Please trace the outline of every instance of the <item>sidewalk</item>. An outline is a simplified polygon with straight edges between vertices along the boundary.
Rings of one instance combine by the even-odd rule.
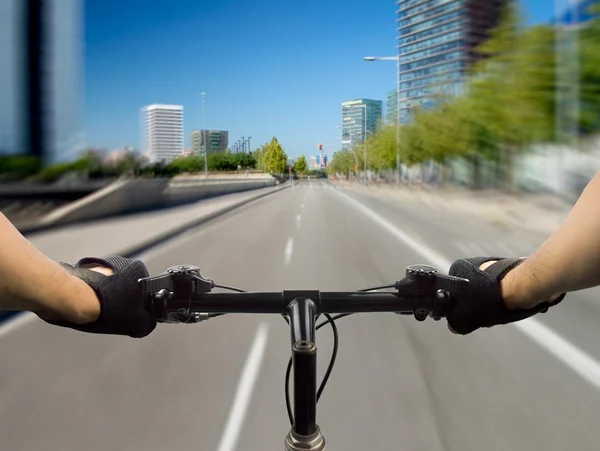
[[[440,209],[450,210],[455,213],[472,215],[494,225],[518,229],[526,229],[546,235],[550,234],[560,225],[571,209],[572,205],[554,196],[547,194],[521,194],[512,196],[498,191],[475,191],[453,187],[441,188],[417,185],[409,186],[402,184],[399,188],[395,185],[379,184],[366,187],[356,182],[340,181],[335,183],[372,196],[385,197],[397,200],[403,203],[414,203]]]
[[[258,199],[278,192],[290,186],[271,187],[227,195],[205,200],[189,205],[167,209],[67,226],[62,228],[33,234],[27,237],[39,250],[52,259],[68,262],[74,262],[85,256],[105,256],[113,254],[126,255],[136,252],[160,239],[165,239],[174,233],[220,215]]]

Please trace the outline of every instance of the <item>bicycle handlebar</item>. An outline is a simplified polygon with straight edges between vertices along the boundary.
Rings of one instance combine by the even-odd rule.
[[[286,405],[292,426],[284,442],[286,451],[322,451],[325,447],[325,441],[316,422],[316,404],[324,388],[334,364],[337,351],[337,329],[334,320],[351,313],[372,312],[394,312],[400,314],[413,314],[417,320],[424,321],[428,315],[438,320],[445,316],[452,301],[452,297],[460,294],[467,288],[469,281],[465,279],[439,274],[434,267],[423,265],[408,266],[404,278],[392,284],[359,291],[322,292],[317,290],[286,290],[279,292],[248,292],[235,288],[216,284],[211,280],[203,277],[198,267],[184,265],[171,267],[162,275],[140,279],[140,287],[145,296],[145,308],[155,316],[158,322],[169,323],[197,323],[216,316],[231,313],[280,314],[288,321],[291,330],[292,354],[286,373]],[[328,369],[318,391],[316,380],[317,349],[315,343],[315,331],[324,324],[317,326],[316,319],[324,314],[334,330],[334,349]],[[294,401],[293,414],[289,397],[289,379],[293,363]],[[210,293],[214,287],[238,291],[237,293]],[[392,288],[396,291],[379,292],[374,290]],[[332,318],[330,314],[342,314]]]
[[[156,277],[150,277],[140,280],[142,290],[146,296],[146,309],[154,315],[159,322],[176,323],[193,323],[202,321],[218,314],[239,313],[274,314],[289,315],[289,305],[296,299],[310,299],[316,305],[316,314],[383,312],[393,312],[401,314],[413,314],[419,319],[424,319],[429,315],[438,320],[445,315],[451,296],[460,294],[468,284],[468,280],[450,276],[438,274],[435,268],[423,265],[408,266],[404,278],[391,285],[379,288],[394,288],[396,292],[376,292],[364,290],[356,291],[322,292],[318,290],[286,290],[279,292],[249,292],[227,293],[211,293],[212,288],[220,286],[202,276],[199,268],[194,266],[175,266],[168,269],[166,273]]]

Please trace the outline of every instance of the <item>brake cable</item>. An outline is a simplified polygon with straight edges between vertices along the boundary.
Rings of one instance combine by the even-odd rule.
[[[331,374],[336,361],[339,344],[339,336],[337,326],[335,323],[336,320],[352,315],[352,313],[344,313],[333,316],[329,314],[324,314],[326,320],[317,325],[315,330],[318,330],[327,324],[331,324],[333,335],[333,347],[332,352],[327,369],[317,391],[317,403],[323,392]],[[287,366],[285,376],[285,396],[286,408],[291,426],[294,422],[291,404],[289,385],[292,366],[292,357],[290,357]],[[389,284],[358,290],[356,292],[367,292],[392,288],[396,288],[395,284]],[[219,284],[214,284],[214,287],[236,292],[243,293],[248,291],[231,286]],[[222,313],[210,314],[210,317],[215,317],[225,315]],[[282,316],[289,326],[289,320],[287,316],[283,315]]]

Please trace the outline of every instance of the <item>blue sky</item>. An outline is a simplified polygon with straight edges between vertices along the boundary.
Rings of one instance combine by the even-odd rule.
[[[319,142],[323,143],[327,154],[331,154],[332,146],[340,142],[330,138],[338,136],[342,101],[361,97],[385,100],[386,92],[395,88],[395,62],[384,61],[373,63],[362,62],[365,55],[385,56],[395,54],[395,0],[306,0],[299,2],[276,0],[256,0],[243,2],[238,0],[85,0],[85,123],[88,144],[110,148],[139,145],[139,111],[142,106],[153,103],[171,103],[184,105],[185,141],[188,147],[192,129],[201,127],[201,92],[206,91],[206,128],[230,130],[230,141],[252,136],[252,149],[277,135],[290,157],[315,154]],[[554,14],[554,0],[524,0],[524,9],[529,22],[549,21]]]

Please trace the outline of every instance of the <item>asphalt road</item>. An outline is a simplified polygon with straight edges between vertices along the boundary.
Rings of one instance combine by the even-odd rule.
[[[289,332],[282,318],[246,315],[217,318],[199,325],[163,325],[144,340],[87,335],[33,322],[0,337],[0,448],[8,450],[89,450],[280,450],[288,427],[282,384],[289,352]],[[549,351],[514,326],[485,330],[466,337],[450,335],[444,322],[419,322],[392,314],[370,314],[345,318],[339,322],[340,346],[337,364],[318,407],[318,420],[330,449],[363,450],[441,450],[474,451],[539,450],[598,450],[600,401],[599,389],[584,378],[598,368],[581,366],[556,346]],[[316,181],[300,184],[238,210],[143,255],[151,271],[157,274],[173,264],[196,263],[207,277],[251,290],[276,290],[286,288],[353,289],[398,280],[408,264],[444,262],[464,255],[526,255],[544,238],[507,229],[494,229],[465,217],[379,200]],[[562,305],[538,320],[577,348],[600,361],[598,290],[573,294]],[[330,331],[325,329],[316,337],[320,352],[319,371],[323,374],[332,344]],[[257,366],[255,384],[246,364],[247,358]],[[256,338],[266,330],[264,349]],[[384,224],[391,224],[401,233],[393,232]]]

